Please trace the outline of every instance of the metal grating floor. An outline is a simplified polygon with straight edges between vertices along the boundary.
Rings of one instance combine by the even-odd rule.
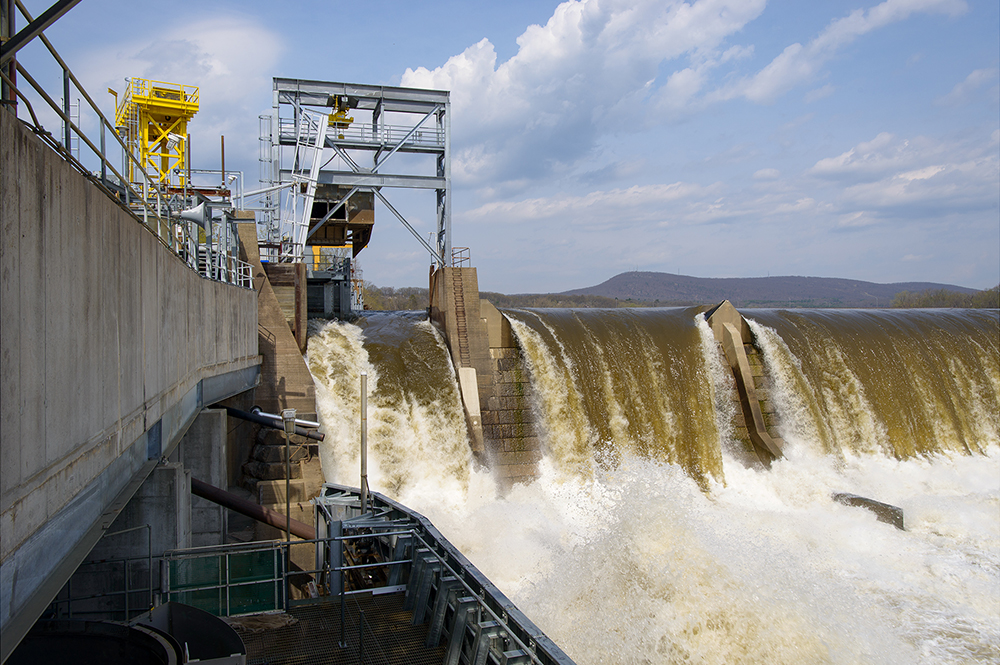
[[[394,593],[375,596],[348,596],[345,607],[345,648],[340,648],[341,631],[339,602],[293,607],[288,613],[295,621],[289,625],[251,629],[245,628],[236,620],[232,621],[247,649],[247,665],[326,665],[351,665],[362,662],[372,665],[435,664],[443,663],[446,647],[426,648],[424,644],[430,624],[411,626],[412,613],[403,609],[404,593]],[[364,612],[365,622],[363,655],[359,649],[359,612]]]

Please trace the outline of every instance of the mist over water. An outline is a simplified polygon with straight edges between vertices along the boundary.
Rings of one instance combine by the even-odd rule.
[[[1000,663],[1000,323],[990,314],[887,313],[879,320],[842,312],[746,312],[770,370],[788,456],[765,471],[746,468],[733,453],[731,379],[704,324],[693,310],[661,310],[641,315],[578,311],[508,311],[530,368],[549,450],[537,481],[500,495],[490,475],[471,460],[458,393],[447,352],[432,325],[418,319],[380,314],[352,324],[328,323],[310,337],[308,359],[317,382],[319,416],[328,435],[322,458],[328,479],[358,485],[358,374],[369,372],[369,484],[424,514],[578,663]],[[840,491],[868,496],[904,508],[907,532],[876,521],[872,513],[833,502],[829,494]]]

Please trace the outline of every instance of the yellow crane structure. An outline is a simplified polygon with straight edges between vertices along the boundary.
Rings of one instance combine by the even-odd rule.
[[[187,162],[187,122],[199,111],[199,88],[195,86],[132,78],[120,103],[117,103],[117,94],[110,90],[116,96],[116,126],[143,170],[157,183],[163,186],[174,185],[171,175],[176,171],[179,177],[177,186],[185,186]],[[129,160],[129,178],[131,182],[138,182],[140,178],[135,172],[135,163]]]

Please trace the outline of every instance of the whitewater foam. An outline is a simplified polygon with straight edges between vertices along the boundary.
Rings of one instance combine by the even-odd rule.
[[[435,383],[432,400],[414,387],[387,391],[389,368],[398,367],[376,325],[331,324],[310,341],[309,362],[316,376],[320,417],[329,436],[323,460],[328,479],[356,485],[354,378],[363,368],[376,378],[370,419],[382,424],[386,443],[370,450],[370,485],[428,516],[457,547],[578,663],[963,663],[1000,661],[1000,445],[982,441],[983,455],[946,451],[899,460],[878,450],[822,444],[804,399],[801,420],[788,416],[786,457],[766,471],[743,467],[720,442],[725,477],[699,485],[682,466],[622,451],[614,464],[589,464],[587,473],[569,474],[559,455],[544,458],[537,481],[501,494],[489,473],[471,463],[453,370],[432,328],[414,323],[408,335],[427,339],[419,353],[442,356],[419,361],[448,377],[451,389]],[[872,513],[832,501],[832,492],[851,492],[900,506],[905,510],[906,532],[877,521]],[[702,352],[717,393],[729,385],[702,333]],[[794,397],[798,379],[792,373],[785,390]]]

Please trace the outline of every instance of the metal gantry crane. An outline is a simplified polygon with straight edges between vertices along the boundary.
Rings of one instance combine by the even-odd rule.
[[[298,262],[316,255],[313,247],[348,248],[353,258],[368,244],[374,222],[374,203],[377,198],[425,247],[437,265],[451,265],[450,95],[447,91],[277,78],[273,80],[273,116],[261,116],[261,185],[274,191],[265,202],[263,220],[277,254],[272,260]],[[421,189],[435,191],[437,229],[429,243],[389,201],[383,190],[391,188]]]

